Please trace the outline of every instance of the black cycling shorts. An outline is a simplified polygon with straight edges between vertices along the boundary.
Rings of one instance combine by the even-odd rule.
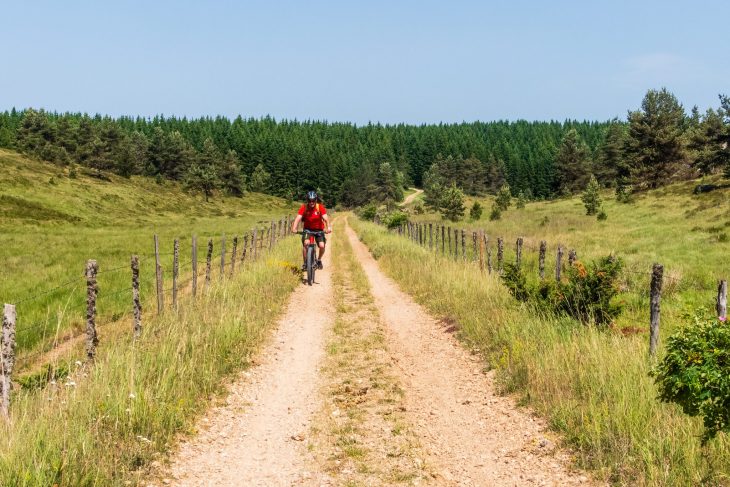
[[[315,235],[315,240],[318,245],[321,241],[322,242],[326,243],[327,241],[325,236],[323,235]],[[304,245],[306,240],[308,242],[309,236],[310,235],[304,234],[302,236],[302,244]]]

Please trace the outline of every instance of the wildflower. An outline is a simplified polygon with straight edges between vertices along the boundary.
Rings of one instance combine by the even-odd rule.
[[[720,320],[718,321],[724,322],[728,319],[727,318],[726,316],[721,316],[717,318]]]
[[[69,381],[64,385],[67,387],[75,387],[76,385],[77,384],[73,381]]]
[[[130,399],[135,399],[136,397],[137,396],[133,393],[130,393],[129,396]]]

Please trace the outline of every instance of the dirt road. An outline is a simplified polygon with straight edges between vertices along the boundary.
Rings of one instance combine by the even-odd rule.
[[[258,359],[261,363],[242,375],[230,388],[230,392],[223,406],[213,408],[201,421],[198,436],[182,444],[163,483],[184,486],[255,486],[328,485],[326,475],[311,473],[304,440],[311,427],[310,422],[320,405],[319,393],[320,383],[319,365],[324,354],[325,332],[331,328],[333,314],[332,307],[325,304],[332,298],[332,286],[329,272],[318,272],[314,286],[303,286],[295,291],[272,339]],[[329,254],[325,254],[323,262],[326,267],[330,265]]]
[[[261,354],[260,364],[233,384],[224,405],[211,410],[200,423],[198,436],[181,445],[166,473],[157,482],[180,486],[399,485],[464,485],[485,486],[593,484],[585,474],[570,472],[568,455],[558,450],[543,423],[516,407],[513,400],[496,395],[490,375],[483,373],[481,359],[468,353],[440,324],[383,274],[365,246],[350,227],[340,222],[335,256],[326,255],[325,270],[317,274],[318,285],[297,289],[271,343]]]
[[[415,189],[415,192],[411,194],[405,198],[401,205],[404,206],[414,201],[417,196],[424,192],[423,191],[422,189]]]

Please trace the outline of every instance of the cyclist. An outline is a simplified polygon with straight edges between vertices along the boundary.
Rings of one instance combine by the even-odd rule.
[[[295,219],[292,225],[292,232],[296,232],[299,224],[302,221],[305,230],[319,231],[325,231],[325,233],[331,233],[331,227],[326,209],[315,191],[309,191],[306,196],[306,202],[301,206]],[[321,259],[325,252],[326,239],[324,235],[319,235],[315,237],[319,249],[318,253],[317,268],[322,269],[323,267]],[[307,235],[302,235],[302,240],[303,248],[302,252],[304,263],[301,269],[306,270],[306,259],[307,239]]]

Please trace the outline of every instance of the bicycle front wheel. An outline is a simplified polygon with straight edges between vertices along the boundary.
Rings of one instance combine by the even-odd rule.
[[[307,250],[307,282],[310,286],[314,283],[315,271],[316,267],[315,248],[314,246],[310,245]]]

